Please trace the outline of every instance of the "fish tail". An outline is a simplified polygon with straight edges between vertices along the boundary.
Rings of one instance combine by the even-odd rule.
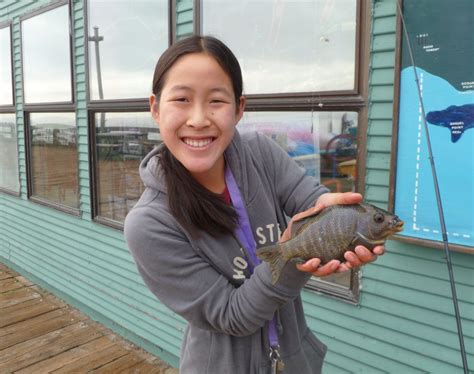
[[[279,278],[283,268],[288,260],[282,256],[281,245],[274,245],[258,249],[256,252],[257,256],[262,260],[268,262],[270,265],[272,277],[272,284],[276,284]]]

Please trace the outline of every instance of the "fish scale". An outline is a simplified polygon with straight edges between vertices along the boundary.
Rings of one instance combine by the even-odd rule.
[[[354,250],[357,245],[361,244],[370,249],[383,244],[387,237],[402,230],[403,222],[396,216],[389,212],[372,205],[362,203],[347,205],[334,205],[327,208],[301,220],[294,222],[291,234],[291,238],[287,241],[273,246],[257,249],[257,256],[263,260],[269,262],[272,270],[272,282],[276,283],[285,264],[289,261],[304,262],[312,258],[320,258],[322,265],[334,259],[344,260],[344,253],[349,250]]]

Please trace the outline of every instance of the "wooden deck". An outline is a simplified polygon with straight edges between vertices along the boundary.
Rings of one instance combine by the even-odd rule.
[[[91,320],[81,313],[0,263],[0,373],[29,373],[33,374],[56,373],[137,373],[176,374],[178,371],[151,355],[124,340],[101,325]]]

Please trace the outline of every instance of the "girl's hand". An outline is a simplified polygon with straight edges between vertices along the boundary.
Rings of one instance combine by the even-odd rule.
[[[299,271],[309,272],[313,275],[319,277],[326,276],[338,272],[342,272],[365,264],[376,260],[377,256],[384,254],[384,246],[376,246],[372,252],[364,246],[357,246],[354,252],[348,251],[344,254],[345,262],[342,263],[337,260],[333,260],[320,267],[321,259],[315,258],[309,260],[303,264],[296,265]],[[303,212],[296,214],[291,220],[288,227],[282,235],[280,241],[283,242],[290,239],[292,223],[315,213],[331,205],[340,204],[355,204],[361,202],[363,198],[361,194],[349,192],[345,193],[327,193],[320,196],[315,205],[315,206]]]

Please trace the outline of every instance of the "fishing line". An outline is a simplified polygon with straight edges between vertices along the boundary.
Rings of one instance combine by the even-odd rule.
[[[464,339],[462,329],[461,319],[460,315],[452,264],[450,256],[450,252],[448,243],[448,239],[443,210],[433,154],[431,146],[430,137],[426,118],[424,105],[413,53],[404,17],[401,6],[401,0],[397,0],[397,5],[399,13],[403,26],[404,35],[406,40],[410,59],[413,67],[418,94],[419,101],[422,113],[424,128],[426,137],[429,156],[435,192],[437,205],[441,228],[445,254],[448,270],[456,321],[464,371],[465,374],[469,372],[464,343]]]

